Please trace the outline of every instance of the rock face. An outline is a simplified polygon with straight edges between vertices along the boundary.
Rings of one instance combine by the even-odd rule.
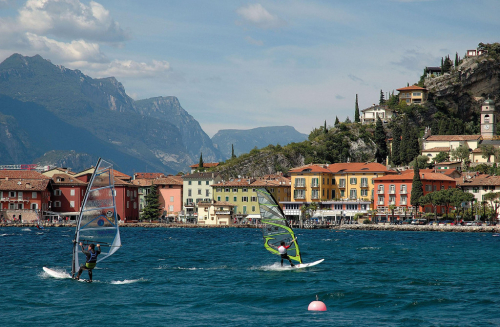
[[[500,62],[487,55],[483,55],[478,57],[465,58],[463,62],[455,69],[441,76],[425,79],[425,86],[437,99],[445,102],[447,106],[455,110],[463,119],[468,119],[474,111],[480,110],[482,101],[489,96],[492,99],[500,99]]]
[[[212,137],[212,142],[222,153],[225,160],[231,158],[232,152],[232,146],[234,146],[234,152],[236,156],[249,152],[254,148],[264,148],[270,144],[283,146],[293,142],[297,143],[306,140],[308,136],[305,134],[300,133],[291,126],[276,126],[272,127],[263,127],[246,130],[237,130],[235,129],[221,130]]]
[[[29,162],[51,150],[74,151],[104,158],[119,163],[126,173],[131,173],[135,170],[154,170],[167,173],[175,173],[188,170],[188,166],[198,161],[200,152],[204,153],[205,160],[219,160],[221,156],[194,118],[182,109],[177,99],[172,97],[149,99],[137,103],[127,95],[123,86],[114,77],[95,79],[83,74],[79,71],[57,66],[39,56],[30,57],[14,54],[0,64],[0,94],[7,96],[2,99],[10,103],[7,97],[26,103],[35,104],[51,115],[39,116],[37,122],[39,126],[45,126],[45,131],[57,136],[56,140],[72,140],[71,146],[58,144],[42,144],[24,127],[31,118],[28,113],[18,113],[26,117],[22,120],[9,118],[0,104],[0,114],[3,114],[4,132],[17,130],[12,136],[16,141],[12,146],[3,141],[2,145],[10,155],[2,163]],[[63,134],[56,128],[63,125],[72,126],[74,130]],[[77,139],[74,131],[80,131]],[[55,117],[57,124],[51,119]],[[76,169],[85,167],[71,167]]]

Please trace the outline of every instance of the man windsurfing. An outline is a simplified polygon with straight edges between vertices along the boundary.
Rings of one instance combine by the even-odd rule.
[[[81,245],[82,253],[86,255],[86,262],[80,266],[80,268],[77,275],[75,279],[79,280],[80,276],[84,269],[88,271],[89,278],[89,282],[92,282],[92,270],[96,267],[97,257],[101,252],[100,246],[101,245],[97,244],[97,250],[95,250],[95,245],[93,244],[89,244],[88,249],[88,251],[85,250],[82,242],[79,243],[80,247]]]
[[[278,246],[278,251],[281,257],[281,266],[283,266],[283,260],[285,259],[289,260],[291,267],[294,267],[294,265],[289,257],[287,253],[287,249],[295,242],[295,239],[293,239],[287,247],[286,243],[283,241],[281,241],[279,248]]]

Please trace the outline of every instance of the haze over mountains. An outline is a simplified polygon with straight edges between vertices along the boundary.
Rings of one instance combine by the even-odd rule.
[[[127,95],[122,84],[113,77],[94,79],[78,71],[55,65],[39,56],[30,57],[14,54],[0,64],[0,164],[13,164],[37,162],[48,164],[65,165],[77,170],[86,168],[100,156],[114,162],[117,169],[129,174],[135,171],[154,171],[170,173],[187,170],[188,165],[198,162],[201,152],[205,162],[226,160],[231,154],[231,143],[235,143],[235,151],[238,155],[255,147],[301,141],[296,134],[302,135],[289,126],[277,134],[272,131],[280,128],[268,128],[256,133],[252,132],[242,139],[237,139],[244,131],[235,132],[220,131],[217,135],[218,149],[203,130],[198,122],[182,108],[176,96],[158,97],[135,101]],[[289,141],[282,135],[290,135]]]

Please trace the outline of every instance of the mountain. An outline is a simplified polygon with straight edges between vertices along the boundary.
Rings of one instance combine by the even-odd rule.
[[[16,163],[20,160],[30,161],[51,150],[73,150],[77,153],[83,153],[96,157],[101,156],[122,166],[126,173],[131,173],[135,170],[153,170],[169,173],[175,173],[198,161],[200,151],[209,160],[215,161],[221,159],[220,153],[211,143],[197,122],[180,105],[175,97],[149,99],[136,102],[127,95],[122,84],[113,77],[98,79],[94,79],[83,74],[78,70],[71,70],[61,66],[57,66],[39,56],[30,57],[14,54],[0,64],[0,94],[6,95],[2,101],[18,100],[19,108],[4,113],[4,106],[0,104],[0,120],[11,130],[16,128],[20,131],[13,136],[17,137],[17,150],[0,139],[0,148],[10,149],[10,158],[2,159],[1,163]],[[44,128],[45,133],[34,134],[24,127],[29,122],[12,118],[14,114],[28,117],[29,112],[23,112],[29,107],[37,113],[36,123]],[[47,133],[56,136],[57,141],[64,142],[64,146],[47,137]],[[67,128],[65,134],[61,134],[57,126]],[[26,108],[19,103],[29,103]],[[75,170],[86,167],[71,167]],[[161,101],[156,99],[166,99],[169,101]],[[200,142],[194,139],[200,137]]]
[[[254,147],[261,148],[271,145],[286,145],[293,142],[297,143],[306,140],[308,136],[305,134],[300,133],[290,126],[275,126],[271,127],[262,127],[246,130],[227,129],[218,131],[212,138],[213,143],[221,152],[225,160],[226,159],[231,158],[233,145],[235,155],[239,155],[250,152]]]

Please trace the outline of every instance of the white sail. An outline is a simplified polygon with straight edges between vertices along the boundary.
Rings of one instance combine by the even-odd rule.
[[[74,243],[73,252],[72,275],[74,276],[78,270],[80,262],[85,262],[85,256],[82,252],[79,243],[82,242],[85,248],[92,243],[96,245],[100,243],[101,249],[101,254],[97,257],[99,262],[110,256],[120,248],[121,244],[116,208],[115,197],[113,169],[111,164],[99,158],[94,172],[88,184],[87,189],[82,205],[77,225]]]

